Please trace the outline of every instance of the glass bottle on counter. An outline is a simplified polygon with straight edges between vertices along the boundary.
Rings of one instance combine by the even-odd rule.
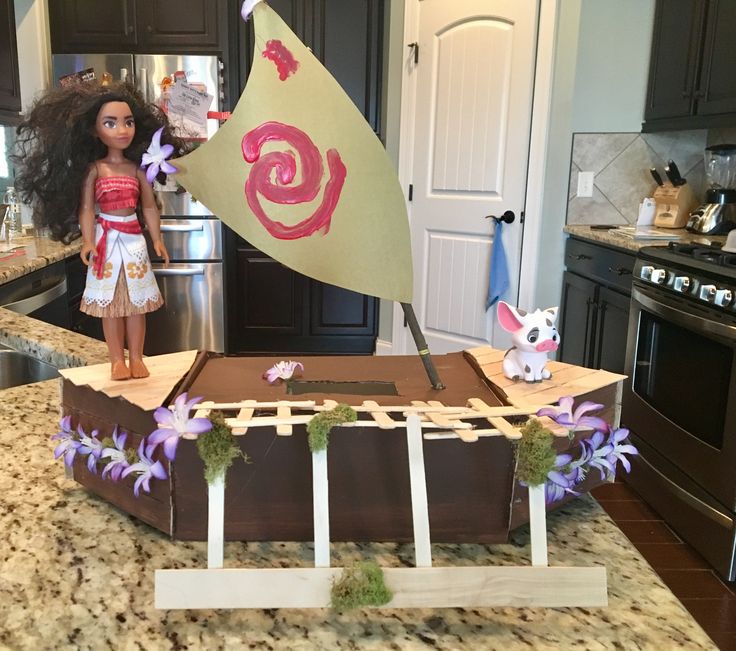
[[[15,189],[13,186],[9,186],[4,196],[3,203],[7,205],[5,216],[3,223],[3,227],[5,239],[8,240],[22,235],[22,228],[21,207],[19,198]]]

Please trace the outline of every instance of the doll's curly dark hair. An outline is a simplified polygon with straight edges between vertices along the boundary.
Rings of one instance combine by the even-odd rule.
[[[89,165],[107,154],[107,147],[95,136],[95,122],[100,109],[105,104],[112,101],[126,102],[131,109],[136,126],[134,139],[123,156],[139,165],[156,129],[164,126],[161,144],[173,144],[176,156],[186,153],[186,146],[182,140],[174,136],[165,114],[156,106],[145,101],[141,93],[131,84],[122,82],[104,86],[96,82],[87,82],[77,85],[50,89],[37,99],[17,129],[15,152],[10,158],[16,167],[15,186],[24,202],[33,205],[34,226],[50,228],[52,239],[63,239],[77,223],[82,184]]]

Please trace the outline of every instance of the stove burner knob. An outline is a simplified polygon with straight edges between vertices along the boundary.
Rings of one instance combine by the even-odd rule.
[[[654,272],[654,267],[650,265],[646,265],[641,267],[640,273],[640,277],[645,280],[650,280],[653,270]]]
[[[715,285],[701,285],[700,292],[699,296],[701,300],[709,302],[713,302],[716,295],[717,290]]]
[[[733,292],[729,289],[720,289],[716,291],[714,302],[717,306],[726,307],[730,305],[733,299]]]
[[[679,292],[686,293],[689,289],[691,285],[690,277],[682,276],[676,276],[674,279],[673,286],[674,290]]]
[[[666,271],[663,269],[653,269],[650,275],[650,279],[652,283],[659,284],[663,284],[666,278]]]

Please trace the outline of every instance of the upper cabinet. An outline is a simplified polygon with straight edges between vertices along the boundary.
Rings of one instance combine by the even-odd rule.
[[[52,51],[56,53],[120,52],[125,53],[215,53],[225,49],[227,41],[226,15],[227,11],[227,0],[56,0],[49,3],[50,24]]]
[[[736,126],[736,76],[733,71],[736,60],[736,3],[731,0],[657,0],[656,4],[648,89],[643,131],[701,128],[720,126]]]
[[[18,121],[21,107],[20,83],[17,50],[14,5],[13,0],[0,0],[0,124],[13,124]]]
[[[268,0],[270,5],[329,71],[352,100],[376,133],[380,135],[380,107],[383,45],[384,0]],[[252,62],[254,34],[251,21],[241,26],[244,45],[243,49],[241,82],[243,86]]]

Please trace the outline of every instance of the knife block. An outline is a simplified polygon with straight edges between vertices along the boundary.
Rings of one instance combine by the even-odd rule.
[[[696,206],[696,200],[689,183],[677,187],[667,183],[656,188],[653,197],[656,203],[654,222],[655,227],[666,228],[685,228],[691,212]]]

